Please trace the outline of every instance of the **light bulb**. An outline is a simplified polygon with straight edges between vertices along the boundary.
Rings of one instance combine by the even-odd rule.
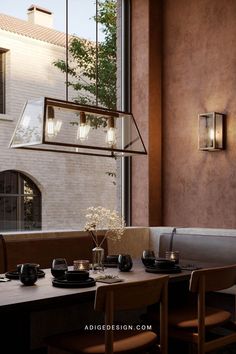
[[[214,130],[212,129],[210,129],[209,135],[211,140],[215,139],[214,138]]]
[[[89,122],[86,121],[86,116],[84,112],[80,112],[80,122],[78,128],[77,135],[77,139],[81,139],[79,140],[84,141],[87,139],[88,139],[88,135],[90,130],[90,126]]]
[[[109,128],[108,129],[106,139],[107,144],[110,146],[112,146],[116,144],[116,129],[111,127]]]
[[[47,136],[50,138],[54,137],[58,134],[60,130],[62,125],[62,121],[58,120],[56,120],[54,115],[54,111],[53,107],[49,106],[48,108],[48,112],[47,129]]]
[[[209,130],[209,135],[210,143],[210,147],[213,147],[214,135],[214,129],[212,128],[210,129]]]
[[[47,133],[48,137],[53,137],[55,136],[54,123],[54,118],[48,118],[47,127]]]
[[[108,128],[106,136],[106,142],[110,147],[114,147],[114,146],[116,143],[116,130],[115,126],[114,117],[109,117],[108,122]]]

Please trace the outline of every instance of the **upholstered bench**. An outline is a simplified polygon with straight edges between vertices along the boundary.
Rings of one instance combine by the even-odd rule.
[[[32,233],[23,233],[3,235],[0,239],[0,272],[3,273],[10,270],[15,270],[17,264],[31,262],[40,264],[40,268],[49,268],[53,259],[56,258],[66,258],[69,265],[73,265],[73,260],[78,259],[87,259],[92,260],[92,250],[94,246],[92,239],[89,235],[83,232],[75,231],[42,232]],[[107,253],[107,243],[106,241],[102,244],[106,255]]]

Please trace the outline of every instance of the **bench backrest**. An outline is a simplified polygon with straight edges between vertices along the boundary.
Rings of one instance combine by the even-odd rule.
[[[184,234],[176,233],[173,239],[173,250],[180,251],[180,259],[194,260],[209,263],[213,263],[221,265],[232,264],[236,264],[236,237],[234,236],[205,235],[193,234]],[[169,250],[171,237],[171,233],[160,234],[159,247],[159,256],[164,257],[166,250]]]
[[[80,259],[87,259],[92,261],[92,250],[94,246],[92,239],[89,235],[82,234],[77,231],[69,231],[67,232],[53,232],[21,234],[4,235],[0,241],[0,272],[3,273],[7,271],[16,269],[17,264],[31,262],[40,264],[40,268],[49,268],[53,259],[62,257],[66,259],[69,265],[73,265],[73,260]],[[107,242],[105,241],[102,246],[107,254]]]

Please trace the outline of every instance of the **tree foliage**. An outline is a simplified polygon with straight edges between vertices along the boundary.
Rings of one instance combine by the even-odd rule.
[[[69,78],[68,86],[71,86],[78,94],[74,99],[77,103],[88,104],[96,104],[96,84],[97,86],[97,102],[99,106],[101,106],[112,109],[116,109],[116,74],[117,68],[116,51],[117,29],[116,15],[117,13],[117,0],[98,0],[98,21],[100,30],[104,33],[104,40],[98,42],[98,77],[96,83],[96,43],[76,37],[71,37],[69,45],[69,57],[68,70]],[[53,63],[53,64],[63,72],[66,72],[66,64],[64,60],[59,60]],[[94,21],[96,21],[96,17],[94,15]]]

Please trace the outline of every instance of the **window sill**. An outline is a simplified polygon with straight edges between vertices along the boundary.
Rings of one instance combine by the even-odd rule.
[[[11,121],[12,123],[13,120],[10,115],[6,114],[0,114],[0,121]]]

